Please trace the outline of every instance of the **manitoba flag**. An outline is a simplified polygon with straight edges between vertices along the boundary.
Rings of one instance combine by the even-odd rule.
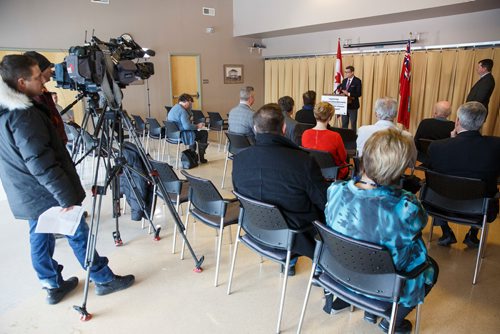
[[[398,113],[398,123],[402,123],[407,130],[409,128],[410,118],[410,97],[411,93],[410,90],[411,68],[411,51],[410,46],[411,42],[408,40],[405,57],[402,66],[400,77],[400,101]]]
[[[338,86],[342,83],[343,77],[342,57],[341,53],[340,38],[338,40],[338,45],[337,50],[335,67],[334,82],[334,94],[337,90]]]

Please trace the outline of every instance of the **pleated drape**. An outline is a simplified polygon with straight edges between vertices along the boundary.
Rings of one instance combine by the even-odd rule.
[[[451,120],[455,120],[457,108],[464,102],[472,86],[479,78],[475,71],[479,59],[492,58],[495,64],[492,72],[497,84],[490,101],[488,118],[482,130],[483,134],[500,136],[500,116],[499,112],[500,94],[500,48],[486,48],[484,49],[457,49],[418,51],[412,52],[412,66],[410,132],[414,133],[421,119],[432,117],[433,106],[437,101],[448,100],[452,105]],[[271,59],[265,61],[265,103],[276,102],[281,96],[288,95],[294,99],[297,110],[303,107],[302,94],[308,90],[316,90],[318,103],[322,94],[331,94],[333,90],[333,74],[336,56],[319,56],[290,59]],[[357,126],[375,123],[373,106],[377,98],[386,96],[398,98],[399,90],[399,79],[404,53],[404,52],[354,54],[343,55],[343,67],[350,65],[355,66],[355,75],[362,80],[363,87]]]

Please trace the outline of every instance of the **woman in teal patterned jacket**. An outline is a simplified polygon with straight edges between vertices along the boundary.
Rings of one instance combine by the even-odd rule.
[[[396,322],[396,329],[398,333],[410,332],[412,325],[405,317],[416,305],[423,302],[425,296],[430,290],[437,278],[438,268],[436,263],[428,257],[426,248],[421,236],[421,232],[427,223],[427,214],[414,194],[401,189],[398,185],[401,176],[407,167],[414,163],[416,155],[410,139],[396,129],[387,129],[373,134],[366,143],[363,153],[363,171],[361,176],[352,180],[332,184],[328,190],[325,213],[327,225],[334,230],[349,237],[382,245],[390,251],[397,270],[408,272],[428,260],[433,264],[416,279],[408,281],[403,290]],[[337,310],[349,305],[337,298],[334,303]],[[374,315],[365,313],[365,319],[375,323],[377,319]],[[384,319],[379,325],[387,333],[388,322]]]

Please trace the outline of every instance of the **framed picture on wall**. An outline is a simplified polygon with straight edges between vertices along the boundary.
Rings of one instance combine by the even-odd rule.
[[[244,82],[244,80],[243,65],[231,65],[225,64],[227,65],[223,65],[224,69],[224,84],[240,84]]]

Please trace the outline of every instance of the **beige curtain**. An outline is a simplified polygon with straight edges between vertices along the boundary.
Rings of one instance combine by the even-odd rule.
[[[492,72],[498,85],[490,99],[488,118],[483,128],[483,134],[500,136],[500,87],[500,48],[487,48],[485,49],[466,49],[419,51],[412,52],[412,66],[410,132],[414,133],[421,120],[432,116],[433,105],[439,100],[449,100],[452,105],[451,121],[456,119],[456,110],[465,100],[472,86],[479,78],[475,71],[477,62],[485,58],[491,58],[496,64]],[[335,56],[321,56],[290,59],[265,60],[265,103],[276,102],[280,96],[289,95],[294,99],[297,111],[303,106],[302,95],[306,90],[316,90],[318,103],[322,94],[331,94],[333,89],[333,75]],[[350,65],[355,66],[355,75],[361,79],[363,88],[358,119],[358,126],[375,123],[373,105],[377,98],[385,96],[399,98],[399,78],[405,51],[397,52],[362,54],[351,54],[343,56],[343,67]]]

